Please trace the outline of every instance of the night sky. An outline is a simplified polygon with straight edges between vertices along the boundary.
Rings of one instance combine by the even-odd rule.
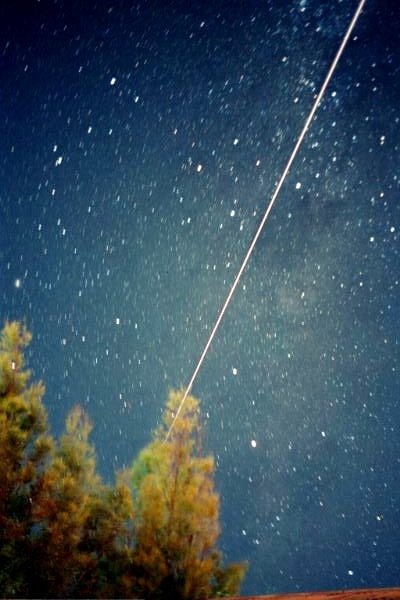
[[[2,0],[0,12],[0,317],[24,320],[34,336],[27,358],[35,378],[46,382],[45,402],[54,434],[60,435],[68,409],[80,402],[95,423],[93,437],[102,474],[111,481],[115,470],[128,466],[159,423],[169,388],[188,382],[224,300],[358,2],[354,0],[139,1]],[[193,393],[200,398],[205,425],[205,446],[217,459],[216,485],[221,495],[222,548],[228,560],[249,560],[250,566],[243,594],[400,585],[400,490],[399,341],[400,277],[400,7],[397,1],[367,0],[366,6],[194,386]]]

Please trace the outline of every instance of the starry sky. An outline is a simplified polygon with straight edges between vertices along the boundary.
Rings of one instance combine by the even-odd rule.
[[[115,470],[128,466],[159,423],[169,388],[187,384],[224,300],[357,4],[356,0],[223,0],[185,2],[181,0],[11,0],[0,3],[0,310],[2,319],[24,319],[34,338],[27,357],[35,378],[46,381],[45,402],[54,434],[60,435],[68,409],[80,402],[96,424],[93,436],[101,472],[110,481]],[[366,6],[195,383],[193,393],[201,399],[207,449],[217,458],[216,484],[221,495],[222,548],[228,560],[249,560],[250,566],[243,594],[400,585],[399,279],[400,185],[400,15],[397,1],[367,0]]]

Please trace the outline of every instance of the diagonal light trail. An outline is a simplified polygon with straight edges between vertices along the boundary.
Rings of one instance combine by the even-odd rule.
[[[286,178],[302,144],[307,131],[318,108],[328,85],[332,77],[365,4],[366,0],[361,0],[358,5],[329,69],[302,129],[298,137],[295,145],[278,182],[258,228],[253,238],[238,272],[226,298],[219,312],[212,330],[190,380],[165,438],[164,443],[168,440],[185,402],[187,397],[190,392],[204,360],[239,282],[252,254],[256,244],[266,223],[276,201]]]

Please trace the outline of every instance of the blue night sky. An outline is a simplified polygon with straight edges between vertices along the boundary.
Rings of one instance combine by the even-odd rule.
[[[137,0],[4,0],[0,8],[0,303],[2,319],[24,319],[34,337],[27,359],[35,377],[46,382],[45,402],[54,434],[59,435],[69,408],[81,403],[92,418],[100,471],[111,481],[114,471],[130,464],[159,422],[169,388],[187,384],[220,308],[357,4],[356,0],[215,0],[211,1]],[[249,560],[250,566],[243,594],[400,585],[400,433],[399,429],[400,189],[400,13],[397,1],[367,0],[366,6],[194,386],[193,393],[201,399],[207,449],[217,458],[216,484],[221,495],[222,549],[228,560]]]

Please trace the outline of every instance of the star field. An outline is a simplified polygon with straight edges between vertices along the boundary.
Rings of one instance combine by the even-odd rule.
[[[54,433],[59,434],[69,408],[80,402],[94,421],[94,437],[100,469],[109,480],[116,469],[128,466],[158,424],[169,388],[186,385],[345,30],[357,2],[308,0],[227,2],[127,1],[28,0],[0,6],[0,303],[2,319],[24,319],[34,336],[28,361],[35,378],[46,382],[45,402]],[[249,560],[250,566],[243,594],[399,585],[400,568],[399,413],[400,206],[399,201],[400,99],[400,19],[397,2],[368,1],[210,350],[192,393],[201,398],[206,449],[215,455],[221,500],[222,548],[228,560]]]

